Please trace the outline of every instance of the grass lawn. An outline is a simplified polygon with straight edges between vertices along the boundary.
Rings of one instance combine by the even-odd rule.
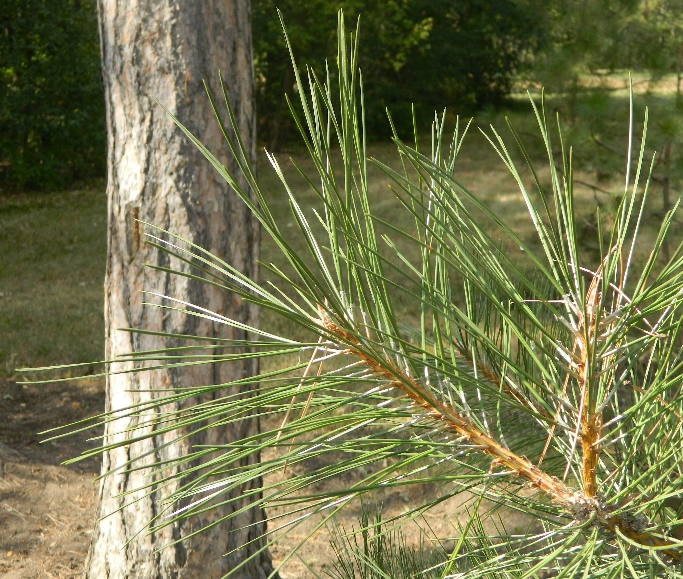
[[[14,369],[23,366],[85,362],[102,359],[103,353],[103,290],[106,250],[106,200],[103,181],[98,181],[72,191],[15,195],[0,197],[0,318],[0,377],[13,374]]]

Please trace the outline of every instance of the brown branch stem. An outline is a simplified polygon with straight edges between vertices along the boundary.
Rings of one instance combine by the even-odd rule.
[[[582,455],[582,479],[584,492],[589,498],[594,498],[597,493],[597,468],[600,451],[599,440],[602,427],[602,413],[593,413],[594,402],[591,398],[590,377],[591,351],[594,346],[593,342],[599,333],[598,323],[599,319],[598,312],[600,304],[600,282],[602,278],[602,272],[607,256],[594,274],[586,294],[585,303],[585,309],[575,339],[575,343],[579,353],[577,365],[578,380],[581,390],[579,412],[579,421]]]
[[[415,380],[386,357],[379,361],[368,354],[356,337],[338,325],[322,307],[318,306],[320,317],[317,323],[346,348],[349,353],[361,359],[372,372],[386,379],[391,386],[402,391],[415,405],[424,409],[431,418],[440,422],[474,446],[476,451],[489,455],[496,464],[504,466],[543,492],[556,504],[577,520],[585,521],[592,516],[604,530],[614,533],[617,528],[627,537],[643,546],[672,547],[661,552],[679,562],[681,558],[679,542],[670,542],[646,532],[647,521],[642,517],[631,517],[627,515],[616,515],[596,498],[580,490],[574,490],[558,478],[543,471],[523,456],[517,455],[480,429],[456,409],[450,407],[433,397]],[[586,464],[586,456],[594,456],[597,462],[597,453],[590,451],[584,455],[584,469]]]

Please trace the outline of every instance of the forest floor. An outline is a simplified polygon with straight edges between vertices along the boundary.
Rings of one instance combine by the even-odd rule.
[[[82,189],[56,194],[0,197],[0,245],[13,251],[0,251],[0,579],[81,577],[95,517],[96,476],[100,473],[96,458],[66,466],[61,463],[88,448],[84,436],[43,443],[39,432],[99,413],[104,407],[104,383],[99,379],[20,387],[16,367],[83,362],[101,359],[103,328],[102,315],[104,260],[106,248],[106,203],[101,182]],[[489,207],[515,224],[525,222],[525,209],[513,180],[475,129],[459,163],[459,179],[487,201]],[[271,549],[276,564],[288,559],[281,574],[282,579],[302,579],[313,576],[307,565],[323,576],[335,557],[325,527],[316,530],[317,521],[310,519]],[[606,182],[604,175],[593,169],[575,174],[576,179],[589,185],[577,188],[577,210],[582,231],[582,250],[597,252],[594,218],[596,201],[609,210],[624,188],[617,171]],[[452,537],[462,506],[455,500],[432,509],[420,523],[437,537]],[[410,490],[392,490],[374,499],[383,505],[385,518],[404,512],[430,488],[414,487]],[[399,213],[383,181],[373,193],[373,206],[393,217]],[[346,529],[358,528],[359,504],[350,504],[335,521]],[[406,527],[407,543],[414,546],[423,537],[417,525]],[[650,237],[662,217],[656,205],[648,215]],[[265,238],[262,247],[262,260],[271,261],[277,248]],[[375,145],[369,153],[383,160],[390,154],[390,145]],[[288,214],[286,195],[273,200],[276,215]],[[286,153],[278,156],[284,171],[296,178],[294,166]],[[524,134],[537,134],[529,112],[522,114]],[[296,556],[288,558],[299,541],[311,536]],[[312,167],[299,155],[293,155],[298,165],[309,171]],[[302,189],[299,199],[304,205],[314,197]],[[524,182],[533,190],[529,173],[523,173]],[[279,190],[275,178],[268,190]],[[338,480],[331,484],[347,485],[350,480]],[[277,321],[263,320],[277,329]],[[544,186],[548,184],[547,176],[541,175]],[[535,149],[534,157],[543,158]]]

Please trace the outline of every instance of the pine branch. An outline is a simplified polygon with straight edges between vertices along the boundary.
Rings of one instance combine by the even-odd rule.
[[[216,354],[196,356],[179,348],[130,354],[134,372],[191,364],[280,359],[283,365],[248,380],[261,385],[246,397],[222,396],[193,407],[197,395],[227,391],[243,382],[185,388],[134,407],[114,410],[94,419],[106,423],[129,417],[137,422],[107,448],[162,436],[182,438],[185,427],[209,428],[235,423],[251,415],[278,417],[278,427],[153,464],[165,485],[168,466],[178,466],[177,478],[197,471],[209,485],[184,483],[163,501],[170,506],[211,490],[217,494],[191,502],[158,528],[212,507],[208,500],[261,481],[291,465],[308,464],[303,473],[290,471],[290,478],[240,496],[258,506],[281,505],[299,522],[316,513],[330,513],[355,496],[404,484],[443,483],[437,499],[427,498],[408,513],[420,512],[472,488],[479,489],[473,519],[462,527],[446,577],[460,564],[470,577],[527,576],[555,567],[561,576],[625,577],[669,575],[658,554],[680,563],[683,559],[681,512],[683,368],[683,243],[662,268],[658,259],[679,203],[666,214],[648,257],[634,260],[634,248],[642,226],[650,174],[643,188],[645,130],[632,180],[632,124],[628,148],[625,193],[614,215],[609,247],[596,272],[582,267],[576,219],[571,149],[561,141],[562,166],[558,166],[544,107],[533,106],[548,157],[552,195],[540,178],[514,127],[512,131],[542,197],[529,190],[503,138],[494,130],[489,140],[516,181],[536,236],[533,243],[455,179],[455,161],[462,141],[457,126],[448,153],[443,142],[445,115],[434,122],[430,155],[395,139],[404,173],[376,161],[419,233],[414,237],[398,222],[389,224],[372,211],[362,112],[362,83],[357,68],[357,36],[349,48],[340,17],[337,96],[311,72],[308,89],[294,66],[300,105],[291,109],[315,168],[313,175],[296,166],[317,200],[313,207],[301,202],[275,157],[268,157],[284,189],[299,239],[278,226],[280,216],[249,167],[230,101],[225,99],[232,132],[223,130],[229,147],[249,182],[250,190],[177,121],[173,119],[253,212],[278,247],[286,265],[268,265],[276,280],[263,286],[247,278],[210,253],[169,232],[153,238],[154,246],[193,268],[186,278],[219,286],[305,332],[305,341],[247,326],[186,302],[156,306],[235,327],[256,339],[221,341]],[[493,539],[476,514],[484,497],[548,524],[542,534],[511,536],[503,526]],[[342,489],[304,491],[332,477],[367,466],[373,473]],[[407,298],[420,315],[420,327],[403,334],[394,297]],[[410,250],[374,230],[377,224],[402,237]],[[463,304],[452,295],[451,278],[464,281]],[[339,367],[322,370],[324,360],[348,356]],[[380,251],[380,238],[388,243],[401,265]],[[260,462],[252,460],[261,450],[285,448]],[[522,414],[533,416],[537,424],[506,423]],[[633,260],[641,271],[625,290]],[[373,388],[359,393],[354,386],[374,381]],[[556,477],[559,461],[567,460],[563,478]],[[305,351],[309,363],[288,361]],[[181,403],[182,410],[165,411],[168,402]],[[413,248],[420,252],[422,268],[413,263]],[[501,249],[509,241],[522,257]],[[493,481],[515,482],[506,488],[490,486]],[[496,425],[489,425],[488,411],[495,408]],[[285,523],[273,535],[284,535],[291,523]],[[121,469],[142,468],[133,459]],[[552,443],[552,458],[540,467]],[[471,392],[481,413],[466,399]],[[160,482],[141,487],[145,495]],[[603,240],[603,220],[595,227]],[[354,322],[354,307],[363,321]],[[175,340],[184,336],[157,334]]]
[[[493,458],[492,466],[504,466],[547,495],[551,501],[580,523],[591,522],[606,531],[616,534],[620,533],[639,545],[657,548],[677,562],[682,560],[683,543],[648,531],[649,521],[642,515],[633,516],[626,513],[614,514],[619,509],[607,507],[595,495],[595,466],[598,459],[597,444],[583,450],[583,474],[584,490],[574,490],[558,478],[543,471],[523,456],[519,456],[480,429],[457,410],[435,399],[423,386],[392,362],[385,358],[379,361],[367,353],[358,339],[338,324],[322,306],[318,305],[319,319],[315,322],[327,331],[332,339],[350,354],[359,358],[375,375],[383,377],[389,386],[402,391],[415,405],[426,411],[427,415],[456,433],[461,441],[467,441],[477,451]],[[591,429],[599,430],[596,425],[600,423],[601,417],[584,412],[582,416],[587,424],[588,436],[596,436]],[[588,295],[595,295],[592,283]]]
[[[603,262],[591,281],[585,299],[585,314],[581,315],[578,329],[576,333],[576,345],[579,351],[578,360],[576,367],[578,382],[581,391],[579,413],[579,420],[582,451],[582,475],[584,491],[588,497],[595,498],[597,491],[596,472],[600,451],[598,443],[602,425],[602,412],[592,412],[595,404],[590,395],[590,388],[591,372],[589,366],[592,362],[592,352],[597,346],[599,296],[598,285],[602,277]]]
[[[469,350],[460,342],[453,338],[452,343],[462,358],[467,363],[487,380],[501,389],[514,400],[518,404],[545,418],[554,422],[555,420],[545,409],[534,406],[531,402],[519,393],[519,388],[515,389],[505,380],[501,380],[495,370],[489,365],[479,358],[475,363]]]

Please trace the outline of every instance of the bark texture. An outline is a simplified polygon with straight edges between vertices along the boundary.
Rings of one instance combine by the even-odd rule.
[[[217,254],[251,277],[257,276],[258,226],[252,215],[150,97],[158,99],[215,153],[227,150],[201,82],[208,79],[215,93],[219,95],[217,76],[219,69],[226,80],[243,139],[254,150],[254,123],[250,4],[248,0],[98,0],[108,131],[108,255],[105,287],[106,355],[108,359],[131,351],[168,346],[169,342],[157,337],[130,334],[118,328],[137,328],[203,336],[242,337],[237,330],[192,316],[142,306],[144,290],[182,299],[253,325],[256,313],[235,295],[145,267],[146,263],[185,268],[144,242],[142,220],[165,228]],[[259,543],[255,541],[228,556],[224,554],[257,538],[264,531],[263,512],[255,508],[196,537],[154,553],[158,549],[242,506],[238,503],[152,535],[142,534],[125,544],[160,512],[155,498],[149,497],[98,522],[85,568],[90,579],[117,578],[219,578],[255,551]],[[191,385],[219,384],[252,374],[256,369],[251,363],[215,365],[111,376],[107,383],[107,409],[116,410],[154,395],[154,390]],[[259,427],[256,418],[194,435],[183,443],[160,449],[164,440],[159,437],[105,454],[103,472],[122,466],[133,457],[148,453],[143,464],[184,454],[191,444],[223,443],[252,434]],[[99,518],[118,510],[125,501],[113,497],[150,482],[145,470],[106,477],[100,485]],[[273,568],[265,553],[233,576],[240,579],[266,578]],[[106,434],[108,442],[117,440],[124,424],[120,422]]]

